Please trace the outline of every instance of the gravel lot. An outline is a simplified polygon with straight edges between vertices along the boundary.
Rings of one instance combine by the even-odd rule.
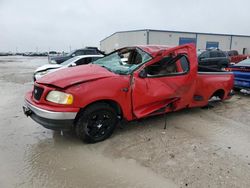
[[[219,188],[242,187],[250,188],[250,96],[237,93],[231,100],[213,103],[214,108],[206,109],[199,108],[184,110],[178,112],[167,114],[167,129],[164,131],[164,116],[159,116],[138,121],[127,123],[117,129],[111,138],[101,143],[87,145],[78,140],[73,134],[49,131],[23,115],[22,108],[25,93],[32,88],[32,74],[35,68],[46,63],[47,58],[20,57],[0,57],[0,139],[0,187],[61,187],[155,187],[193,187],[197,188],[206,187]]]

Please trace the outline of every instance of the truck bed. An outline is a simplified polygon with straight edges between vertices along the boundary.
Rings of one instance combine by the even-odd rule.
[[[207,101],[213,96],[217,96],[220,95],[219,97],[223,100],[224,100],[230,97],[230,92],[233,87],[233,83],[232,81],[234,77],[233,73],[225,71],[218,69],[211,68],[199,66],[198,69],[197,79],[196,83],[195,96],[200,96],[198,97],[203,100],[198,101],[194,101],[193,105],[191,106],[197,106],[206,105]]]

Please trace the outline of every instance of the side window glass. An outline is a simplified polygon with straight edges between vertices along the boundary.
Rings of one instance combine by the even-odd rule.
[[[75,54],[76,56],[83,55],[84,55],[84,51],[80,50],[76,51]]]
[[[83,54],[86,55],[92,55],[96,54],[95,51],[96,50],[85,50]]]
[[[83,58],[75,62],[76,65],[81,65],[85,64],[85,59]]]
[[[154,64],[147,67],[146,68],[146,72],[148,77],[152,76],[154,77],[161,76],[176,75],[185,73],[189,71],[189,62],[186,56],[184,55],[179,55],[176,57],[166,57],[164,58],[160,61]]]
[[[76,62],[77,65],[81,65],[88,64],[92,61],[92,58],[83,58],[79,60]]]
[[[201,53],[199,57],[202,58],[209,58],[209,54],[206,50],[205,52]]]
[[[226,54],[225,53],[221,51],[220,53],[220,57],[226,57]]]
[[[102,57],[92,57],[92,62],[97,60],[101,58]]]
[[[89,64],[92,60],[92,58],[88,57],[90,58],[86,58],[85,60],[85,64]]]
[[[212,58],[219,57],[219,56],[218,52],[214,51],[211,51],[210,54],[211,59]]]
[[[189,70],[189,62],[186,56],[182,56],[180,59],[181,67],[183,72],[188,72]]]

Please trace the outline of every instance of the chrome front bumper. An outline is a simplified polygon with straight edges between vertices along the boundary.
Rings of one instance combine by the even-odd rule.
[[[38,116],[42,117],[43,118],[51,119],[56,120],[60,120],[75,119],[77,113],[75,112],[57,112],[45,110],[37,107],[31,104],[27,101],[25,99],[25,102],[24,109],[25,107],[29,109]]]
[[[25,99],[25,103],[23,107],[23,111],[25,115],[29,117],[29,115],[32,119],[46,128],[54,130],[59,130],[70,129],[73,125],[77,112],[57,112],[45,110],[37,107],[33,105],[26,100]]]

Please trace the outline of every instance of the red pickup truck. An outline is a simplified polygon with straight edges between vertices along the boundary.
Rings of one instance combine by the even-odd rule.
[[[170,48],[163,46],[140,46],[128,47],[117,50],[106,56],[90,64],[61,70],[47,75],[35,82],[33,90],[26,94],[25,104],[23,107],[24,113],[35,121],[47,128],[55,130],[61,130],[74,128],[78,136],[83,140],[87,142],[96,142],[101,141],[109,137],[115,128],[118,122],[123,119],[129,121],[155,115],[179,110],[185,108],[198,107],[202,107],[207,105],[210,98],[216,96],[223,100],[230,98],[234,77],[232,73],[228,72],[206,72],[207,67],[198,72],[198,64],[195,46],[191,44]]]
[[[230,50],[232,51],[227,51],[226,54],[228,55],[230,63],[235,64],[239,63],[239,62],[244,60],[250,57],[248,56],[250,55],[239,54],[237,50]]]

